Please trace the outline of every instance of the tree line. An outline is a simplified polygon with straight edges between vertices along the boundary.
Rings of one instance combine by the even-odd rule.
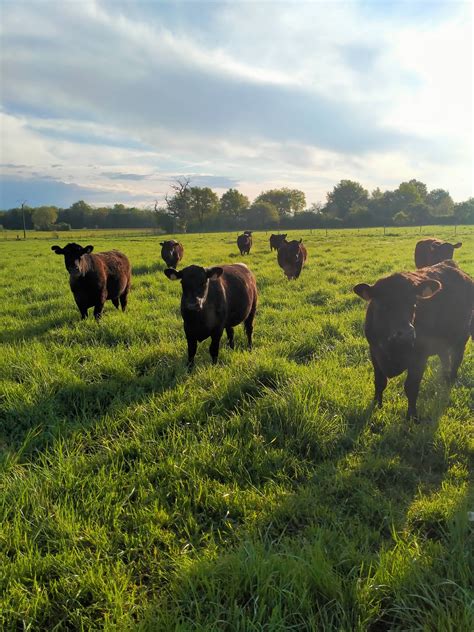
[[[143,209],[116,204],[110,207],[93,207],[81,200],[64,209],[53,206],[15,208],[0,212],[0,224],[7,229],[22,229],[24,220],[26,229],[51,230],[65,230],[81,228],[158,228],[166,232],[195,232],[215,230],[316,228],[339,227],[402,226],[436,224],[474,224],[474,198],[455,204],[448,191],[441,189],[428,190],[426,184],[414,179],[402,183],[394,190],[382,191],[378,188],[369,193],[359,182],[342,179],[327,195],[326,204],[314,203],[307,209],[304,191],[285,187],[264,191],[251,203],[247,196],[232,187],[220,197],[211,188],[191,186],[191,180],[182,177],[173,183],[161,207],[156,201],[153,208]]]

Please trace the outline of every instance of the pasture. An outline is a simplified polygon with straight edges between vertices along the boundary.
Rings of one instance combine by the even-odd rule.
[[[373,375],[362,327],[366,304],[351,291],[354,284],[412,268],[418,229],[356,230],[295,232],[290,237],[303,237],[310,258],[299,279],[288,283],[268,246],[269,233],[255,232],[250,256],[239,256],[235,233],[176,236],[185,246],[183,264],[215,265],[243,261],[255,272],[260,293],[252,352],[247,352],[243,327],[236,328],[236,350],[229,350],[223,337],[218,365],[211,366],[207,341],[199,345],[194,372],[185,371],[186,347],[179,310],[180,286],[164,277],[159,243],[164,236],[126,235],[72,231],[52,240],[48,234],[35,234],[38,239],[0,241],[1,289],[1,411],[0,626],[5,630],[188,630],[233,631],[334,630],[343,631],[426,630],[461,631],[474,629],[472,580],[474,548],[468,510],[474,510],[469,488],[473,441],[474,346],[469,341],[458,379],[451,391],[440,381],[439,358],[431,358],[420,389],[419,408],[423,422],[406,422],[403,376],[389,381],[383,410],[372,410]],[[128,310],[124,315],[107,302],[99,326],[91,316],[83,323],[74,303],[62,257],[54,256],[49,247],[71,241],[94,245],[96,251],[118,248],[129,256],[134,270]],[[455,259],[466,272],[474,275],[474,230],[460,226],[455,240],[464,242]],[[422,235],[453,239],[452,227],[433,227]]]

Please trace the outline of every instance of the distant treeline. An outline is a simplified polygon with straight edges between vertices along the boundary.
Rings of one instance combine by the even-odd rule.
[[[26,229],[49,230],[56,231],[89,228],[158,228],[168,233],[244,229],[276,229],[342,227],[399,226],[438,224],[474,224],[474,198],[455,204],[448,191],[441,189],[428,190],[425,184],[414,179],[401,183],[397,189],[383,192],[378,188],[370,193],[357,182],[343,179],[327,195],[326,204],[316,203],[307,208],[304,191],[296,189],[282,188],[263,191],[251,204],[247,197],[235,189],[230,189],[220,197],[209,187],[193,187],[188,179],[182,178],[171,185],[171,191],[162,207],[155,203],[153,209],[142,209],[116,204],[111,207],[93,207],[80,200],[66,209],[50,206],[15,208],[0,212],[0,223],[5,229],[22,230],[24,220]]]

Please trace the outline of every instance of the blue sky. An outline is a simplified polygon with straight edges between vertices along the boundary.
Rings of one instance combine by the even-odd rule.
[[[3,1],[1,11],[1,146],[0,207],[9,208],[26,199],[32,205],[49,203],[65,206],[81,198],[92,204],[131,203],[146,207],[163,198],[175,176],[187,175],[196,186],[212,186],[219,194],[234,186],[252,198],[265,189],[282,186],[302,188],[309,203],[324,200],[326,193],[342,178],[358,179],[366,188],[392,188],[405,179],[420,178],[431,188],[446,187],[457,201],[473,195],[472,95],[472,5],[466,2],[211,2],[40,1]]]

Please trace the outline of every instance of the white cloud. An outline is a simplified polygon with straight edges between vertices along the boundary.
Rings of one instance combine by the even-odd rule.
[[[4,4],[2,67],[4,114],[2,128],[4,144],[2,162],[31,165],[31,170],[117,195],[140,195],[144,201],[165,193],[168,178],[180,173],[219,177],[240,182],[240,189],[252,196],[268,186],[293,186],[305,189],[309,202],[321,198],[341,178],[359,179],[364,186],[388,188],[409,177],[425,180],[430,188],[444,186],[458,199],[472,195],[472,57],[470,53],[472,17],[468,5],[454,4],[438,14],[422,3],[416,22],[365,7],[356,2],[334,3],[242,3],[203,5],[207,20],[174,20],[173,6],[90,2]],[[184,5],[184,13],[198,10],[195,5]]]

